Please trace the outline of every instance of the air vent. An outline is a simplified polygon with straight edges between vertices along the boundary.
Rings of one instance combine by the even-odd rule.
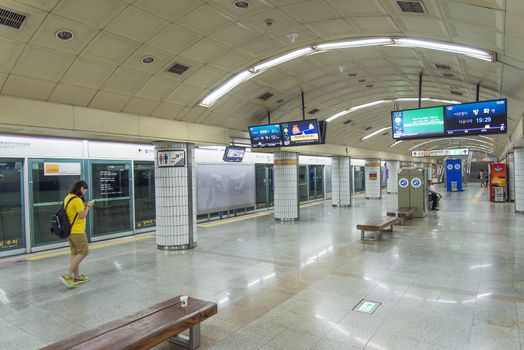
[[[452,66],[444,64],[440,64],[436,63],[435,65],[436,69],[441,70],[445,70],[450,71],[454,70],[452,68]]]
[[[319,109],[315,108],[311,110],[307,113],[312,115],[320,111]]]
[[[454,78],[455,76],[454,74],[448,73],[444,73],[443,76],[447,78]]]
[[[182,64],[176,63],[168,69],[169,72],[181,75],[187,71],[190,67]]]
[[[382,134],[383,136],[387,136],[389,133],[390,132],[386,132]]]
[[[353,120],[348,120],[342,123],[346,125],[351,123],[352,121]]]
[[[454,90],[450,90],[450,93],[454,95],[461,96],[463,96],[463,93],[459,91]]]
[[[363,130],[367,131],[372,129],[372,127],[366,127],[368,128],[363,128]]]
[[[426,11],[422,1],[403,1],[397,0],[397,3],[403,13],[411,13],[426,14]]]
[[[275,95],[269,92],[267,92],[257,98],[264,101],[266,101]]]
[[[3,8],[0,8],[0,25],[2,25],[17,29],[20,29],[24,22],[27,17],[26,15],[19,13],[14,12]]]
[[[357,75],[357,73],[348,73],[348,77],[352,78],[350,77],[356,77]]]

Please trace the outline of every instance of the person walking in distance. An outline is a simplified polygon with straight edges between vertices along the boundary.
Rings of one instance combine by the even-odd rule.
[[[86,203],[84,197],[88,189],[87,183],[83,181],[77,181],[74,185],[70,192],[65,198],[63,204],[65,208],[67,204],[66,211],[69,221],[72,225],[71,229],[71,233],[68,239],[71,251],[71,258],[68,272],[59,278],[68,288],[75,288],[77,284],[88,282],[89,278],[85,275],[81,275],[79,271],[80,264],[89,253],[88,244],[86,233],[86,218],[90,209],[94,204],[94,200]]]
[[[481,187],[485,187],[485,181],[484,170],[481,169],[478,176],[478,180],[479,178],[480,180]]]

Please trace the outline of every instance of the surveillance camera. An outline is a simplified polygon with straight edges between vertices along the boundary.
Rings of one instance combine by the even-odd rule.
[[[273,19],[272,18],[269,18],[265,19],[265,23],[267,27],[268,25],[268,27],[272,26],[273,22]]]

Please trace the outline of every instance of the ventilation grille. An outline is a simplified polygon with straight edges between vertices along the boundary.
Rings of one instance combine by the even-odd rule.
[[[454,95],[461,96],[463,96],[463,93],[459,91],[454,90],[450,90],[450,93]]]
[[[315,108],[311,110],[307,113],[312,115],[320,111],[319,109]]]
[[[443,76],[447,78],[454,78],[455,76],[454,74],[448,73],[444,73]]]
[[[436,63],[435,65],[436,69],[441,70],[451,71],[453,70],[452,66],[444,64],[440,64]]]
[[[411,13],[426,14],[426,11],[422,1],[403,1],[397,0],[397,3],[403,13]]]
[[[14,12],[3,8],[0,8],[0,25],[2,25],[17,29],[20,29],[24,22],[27,17],[26,15],[19,13]]]
[[[385,132],[381,135],[386,136],[390,133],[389,132]]]
[[[168,69],[168,73],[169,72],[176,74],[181,75],[187,71],[190,67],[182,64],[176,63]]]
[[[348,120],[342,123],[346,125],[351,123],[352,121],[353,120]]]
[[[370,127],[364,128],[363,130],[367,131],[372,129],[371,125]]]
[[[269,92],[267,92],[257,98],[264,101],[266,101],[275,95]]]

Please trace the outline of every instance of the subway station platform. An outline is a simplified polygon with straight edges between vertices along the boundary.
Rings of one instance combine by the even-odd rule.
[[[472,183],[466,192],[444,194],[440,210],[420,219],[409,220],[378,242],[362,242],[355,226],[365,218],[382,214],[396,204],[396,195],[385,195],[383,200],[356,199],[352,208],[336,209],[327,201],[308,204],[301,211],[301,221],[289,224],[276,223],[272,216],[259,213],[252,217],[242,217],[203,224],[199,229],[198,247],[190,251],[170,252],[157,250],[152,233],[117,241],[95,243],[81,270],[92,278],[89,282],[69,291],[57,279],[67,269],[68,259],[67,251],[55,251],[2,260],[0,272],[0,349],[34,349],[143,309],[156,303],[181,294],[218,302],[219,313],[202,324],[202,349],[403,349],[521,349],[524,317],[524,217],[515,214],[511,204],[489,202],[485,190]],[[352,310],[363,299],[380,304],[372,315]]]

